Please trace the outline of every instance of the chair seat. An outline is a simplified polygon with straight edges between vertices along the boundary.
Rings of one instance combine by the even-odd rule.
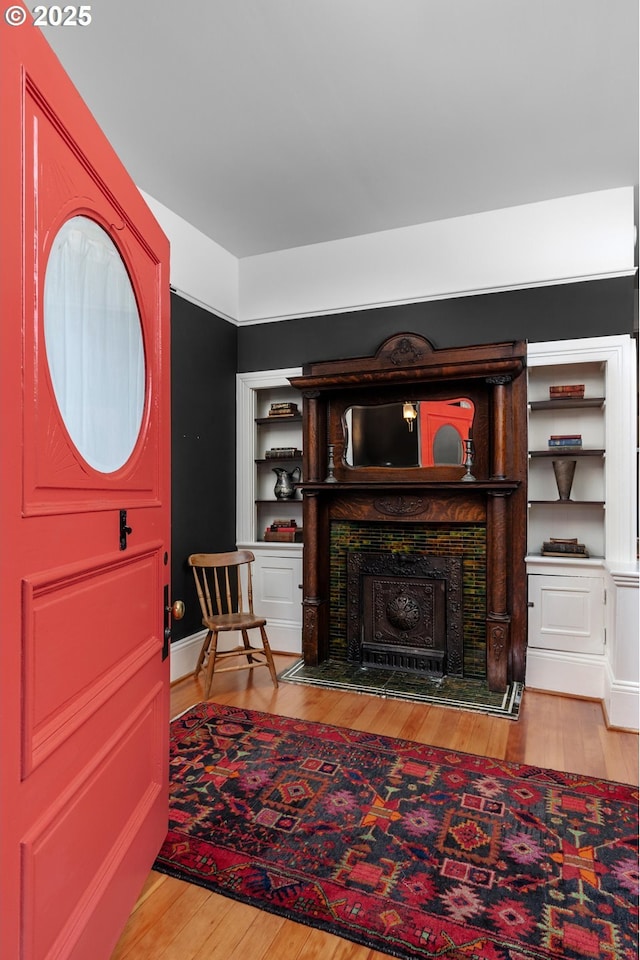
[[[210,617],[203,618],[202,622],[204,626],[211,630],[223,631],[241,629],[249,629],[266,625],[266,620],[248,612],[236,613],[220,614]]]

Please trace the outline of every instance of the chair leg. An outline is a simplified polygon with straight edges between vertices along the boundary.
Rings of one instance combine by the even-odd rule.
[[[211,639],[209,649],[209,658],[206,667],[205,694],[205,699],[209,699],[212,684],[217,651],[218,631],[214,630],[211,634]]]
[[[243,629],[241,632],[244,646],[247,651],[251,650],[250,642],[247,630]],[[249,651],[247,654],[247,659],[249,663],[255,663],[254,658]]]
[[[277,675],[270,646],[265,627],[261,624],[260,631],[263,645],[267,662],[273,683],[274,687],[278,688],[278,682]]]
[[[194,678],[197,679],[199,673],[203,666],[205,656],[209,647],[210,639],[211,641],[212,632],[209,630],[202,644],[197,663],[194,673]]]

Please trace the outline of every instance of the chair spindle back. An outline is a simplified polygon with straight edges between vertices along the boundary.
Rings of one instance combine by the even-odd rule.
[[[243,550],[222,554],[194,554],[189,557],[189,563],[192,568],[197,594],[203,617],[211,617],[220,614],[243,612],[253,613],[253,599],[251,565],[255,558],[251,551]],[[244,568],[246,578],[247,612],[243,608],[244,599],[243,595],[242,572]]]

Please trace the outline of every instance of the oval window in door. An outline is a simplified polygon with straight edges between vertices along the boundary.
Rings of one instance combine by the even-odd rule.
[[[55,396],[66,428],[79,453],[90,466],[101,473],[111,473],[124,465],[133,451],[141,428],[145,395],[145,361],[141,322],[131,282],[121,255],[107,232],[93,220],[77,215],[66,222],[55,237],[46,268],[44,292],[44,332],[47,358]]]

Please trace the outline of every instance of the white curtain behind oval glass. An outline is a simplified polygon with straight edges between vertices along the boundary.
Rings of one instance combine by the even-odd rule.
[[[68,220],[56,235],[46,268],[44,299],[44,327],[46,350],[55,396],[67,430],[82,457],[97,471],[109,474],[124,465],[133,451],[142,421],[145,387],[145,364],[141,325],[133,290],[125,265],[115,245],[104,229],[88,218],[80,216]]]

